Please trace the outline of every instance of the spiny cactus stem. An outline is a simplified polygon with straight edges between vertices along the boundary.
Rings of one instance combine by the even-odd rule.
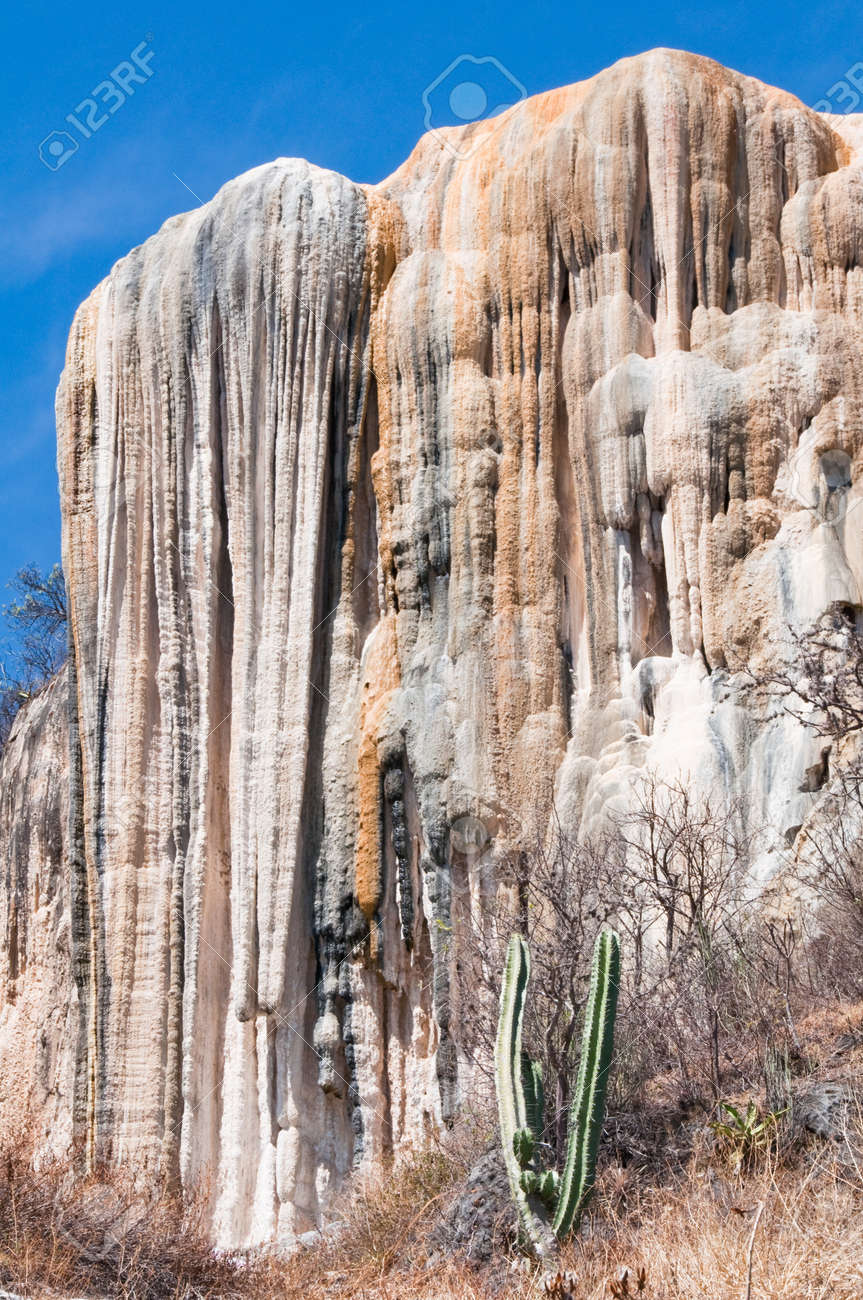
[[[556,1243],[547,1224],[537,1214],[529,1202],[522,1178],[524,1171],[521,1161],[534,1134],[529,1124],[522,1080],[522,1023],[526,991],[530,973],[529,949],[521,936],[514,934],[509,942],[501,989],[499,1024],[495,1050],[495,1077],[503,1154],[512,1193],[518,1212],[520,1227],[526,1246],[536,1256],[543,1257],[553,1252]],[[532,1188],[534,1179],[527,1178],[523,1181]]]
[[[555,1234],[561,1239],[576,1226],[595,1183],[597,1155],[604,1115],[606,1086],[613,1050],[614,1024],[620,979],[620,949],[618,936],[610,929],[600,931],[595,945],[576,1094],[571,1108],[566,1160],[553,1226]]]

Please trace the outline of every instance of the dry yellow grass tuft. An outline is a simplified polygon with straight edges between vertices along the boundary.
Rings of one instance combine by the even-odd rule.
[[[71,1159],[33,1164],[26,1136],[13,1143],[5,1141],[0,1149],[0,1287],[31,1300],[76,1297],[111,1297],[116,1300],[201,1300],[205,1297],[235,1300],[252,1295],[279,1295],[278,1285],[268,1261],[251,1264],[218,1256],[207,1239],[201,1202],[157,1193],[123,1169],[106,1169],[81,1177]]]
[[[428,1255],[429,1235],[466,1169],[466,1162],[437,1145],[361,1180],[344,1206],[338,1236],[318,1249],[302,1252],[287,1260],[284,1266],[285,1295],[305,1296],[388,1295],[394,1273],[400,1278],[400,1286],[408,1274],[415,1279],[409,1285],[420,1287]],[[467,1291],[467,1295],[482,1295],[481,1291]]]
[[[751,1296],[803,1300],[819,1297],[843,1300],[863,1296],[863,1180],[831,1151],[821,1151],[810,1164],[802,1162],[797,1168],[767,1169],[746,1178],[726,1181],[708,1170],[692,1170],[670,1185],[643,1190],[619,1213],[600,1203],[584,1238],[567,1249],[563,1258],[579,1280],[578,1299],[612,1294],[610,1283],[627,1267],[631,1278],[645,1270],[644,1296],[685,1300],[747,1296],[750,1250],[752,1266]],[[526,1288],[520,1295],[538,1294]]]

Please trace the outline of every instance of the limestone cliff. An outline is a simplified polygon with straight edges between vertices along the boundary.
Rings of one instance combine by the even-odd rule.
[[[6,1133],[21,1125],[35,1125],[34,1139],[45,1151],[63,1152],[71,1140],[75,1060],[80,1021],[73,967],[72,903],[73,887],[68,868],[68,682],[66,668],[51,685],[32,700],[19,715],[0,762],[0,980],[0,1120]]]
[[[769,828],[755,871],[771,870],[770,842],[804,819],[812,798],[799,789],[813,746],[788,717],[758,717],[742,705],[733,672],[788,622],[802,624],[833,598],[861,605],[863,512],[854,512],[863,444],[863,186],[855,120],[824,119],[789,96],[696,56],[660,50],[619,64],[588,82],[526,100],[491,121],[424,137],[396,175],[371,188],[290,159],[254,169],[122,259],[76,315],[57,403],[64,551],[72,629],[69,848],[58,889],[69,901],[72,972],[50,964],[57,1001],[75,996],[76,1034],[61,1026],[74,1075],[72,1124],[91,1154],[153,1162],[188,1184],[209,1169],[220,1238],[239,1243],[310,1227],[351,1167],[415,1139],[453,1115],[470,1077],[451,972],[459,950],[459,908],[480,908],[499,856],[556,807],[568,828],[589,827],[647,765],[743,795],[753,826]],[[9,844],[17,927],[41,896],[26,880],[41,856]],[[460,852],[463,816],[480,819],[483,854]]]

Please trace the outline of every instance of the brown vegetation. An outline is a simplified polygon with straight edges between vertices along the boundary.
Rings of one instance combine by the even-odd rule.
[[[78,1174],[71,1160],[54,1160],[34,1166],[26,1138],[7,1136],[0,1149],[0,1287],[34,1300],[50,1297],[115,1297],[119,1300],[162,1300],[198,1297],[240,1297],[269,1294],[270,1266],[248,1265],[245,1261],[218,1257],[204,1233],[200,1203],[145,1192],[125,1170],[103,1169],[88,1177]]]
[[[703,1123],[676,1136],[689,1149],[685,1159],[621,1167],[607,1142],[597,1194],[579,1236],[564,1247],[554,1273],[536,1270],[512,1250],[511,1211],[502,1206],[498,1253],[481,1268],[447,1252],[439,1227],[476,1157],[494,1141],[493,1122],[467,1118],[440,1144],[362,1180],[340,1209],[338,1231],[288,1258],[274,1252],[220,1257],[207,1244],[200,1205],[171,1198],[147,1199],[126,1174],[111,1170],[80,1180],[63,1161],[34,1170],[24,1155],[5,1150],[0,1165],[0,1286],[26,1297],[121,1297],[125,1300],[279,1297],[289,1300],[441,1300],[586,1300],[642,1294],[649,1300],[745,1297],[751,1258],[751,1298],[778,1300],[863,1297],[863,1140],[859,1113],[850,1092],[829,1140],[804,1131],[805,1116],[753,1150],[752,1159],[737,1161],[732,1147]],[[845,1079],[860,1077],[863,1064],[863,1005],[856,1004],[799,1025],[811,1088],[835,1078],[838,1059]]]
[[[650,1300],[689,1300],[749,1296],[748,1275],[751,1261],[751,1296],[781,1300],[863,1297],[863,1177],[853,1143],[829,1143],[800,1136],[780,1154],[774,1144],[746,1169],[736,1166],[705,1129],[684,1168],[663,1173],[627,1170],[606,1163],[592,1209],[579,1237],[563,1248],[559,1264],[551,1274],[505,1252],[483,1270],[473,1270],[461,1259],[438,1260],[430,1199],[421,1203],[417,1183],[429,1175],[422,1161],[363,1185],[352,1205],[342,1235],[324,1252],[301,1255],[286,1264],[283,1295],[329,1300],[346,1296],[377,1300],[527,1300],[551,1295],[560,1300],[599,1300],[604,1297],[644,1294]],[[444,1196],[453,1190],[441,1164],[434,1178],[444,1177]]]

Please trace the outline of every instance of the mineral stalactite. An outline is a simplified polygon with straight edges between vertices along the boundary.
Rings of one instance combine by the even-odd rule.
[[[245,174],[122,259],[76,314],[56,406],[71,649],[68,673],[25,711],[2,760],[4,994],[0,1003],[1,1106],[26,1098],[55,1141],[77,1137],[91,1159],[136,1160],[189,1185],[208,1173],[215,1231],[229,1245],[298,1233],[321,1221],[346,1174],[453,1118],[471,1080],[454,971],[465,916],[494,884],[494,865],[556,812],[572,833],[590,828],[647,767],[741,795],[752,825],[781,837],[805,819],[814,796],[799,790],[814,744],[793,719],[748,708],[737,675],[786,624],[801,626],[832,601],[863,605],[863,511],[855,511],[863,448],[863,182],[860,119],[824,118],[785,93],[686,53],[659,51],[621,62],[590,81],[528,99],[488,122],[427,134],[395,175],[372,187],[284,158]],[[452,826],[467,817],[483,823],[481,854],[454,842]],[[13,1059],[31,1081],[7,1088]],[[769,835],[754,872],[772,870]]]

